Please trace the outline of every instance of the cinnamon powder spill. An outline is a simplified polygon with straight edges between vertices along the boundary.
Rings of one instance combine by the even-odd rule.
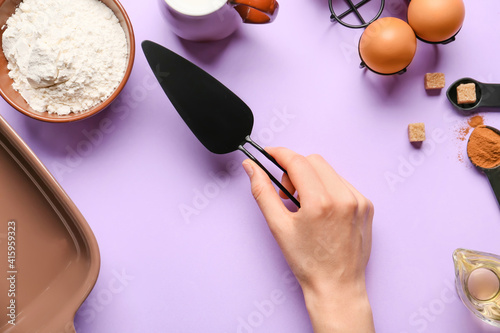
[[[471,131],[475,128],[479,126],[484,125],[484,120],[483,116],[479,115],[475,115],[467,119],[468,120],[457,129],[455,131],[458,140],[465,143]],[[459,147],[459,151],[457,155],[458,160],[463,163],[467,161],[468,157],[465,154],[465,150],[463,150],[463,145],[464,144],[460,143]]]
[[[458,155],[458,159],[460,162],[464,162],[464,160],[465,162],[464,157],[462,152],[459,152]]]
[[[477,127],[472,133],[469,139],[467,150],[468,155],[474,164],[483,168],[492,168],[500,164],[500,135],[494,131],[483,125]]]
[[[475,115],[467,120],[467,123],[460,127],[457,131],[457,136],[459,140],[464,141],[465,141],[472,128],[475,128],[479,126],[484,125],[484,118],[480,115]]]
[[[479,126],[484,125],[484,120],[482,116],[478,115],[471,117],[468,121],[469,126],[473,128],[475,128]]]
[[[460,128],[459,128],[457,132],[458,134],[458,139],[462,141],[465,141],[470,131],[470,127],[468,126],[464,126]]]

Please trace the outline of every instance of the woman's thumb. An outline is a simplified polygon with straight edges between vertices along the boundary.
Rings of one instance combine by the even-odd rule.
[[[244,169],[249,177],[251,184],[251,190],[254,197],[268,223],[272,220],[280,217],[286,209],[270,179],[264,171],[255,163],[249,159],[246,159],[242,164]]]

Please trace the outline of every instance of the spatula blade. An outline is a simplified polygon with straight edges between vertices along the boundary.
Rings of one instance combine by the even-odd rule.
[[[246,136],[251,134],[253,123],[253,115],[250,109],[238,96],[209,74],[191,62],[162,46],[150,41],[143,41],[142,47],[149,64],[164,91],[179,114],[191,130],[203,145],[213,153],[222,154],[237,150],[239,145],[244,144]]]

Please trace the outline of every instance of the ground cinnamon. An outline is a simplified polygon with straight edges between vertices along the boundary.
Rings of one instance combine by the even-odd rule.
[[[462,126],[455,130],[455,131],[457,135],[457,139],[461,141],[466,141],[470,132],[475,128],[479,126],[484,124],[484,120],[483,116],[479,115],[474,115],[466,120],[462,125]],[[460,143],[460,149],[458,153],[458,160],[463,163],[468,158],[464,158],[463,146]]]
[[[479,115],[476,115],[468,119],[468,123],[470,127],[475,128],[481,125],[484,125],[484,121],[483,117]]]
[[[471,134],[467,147],[467,153],[472,162],[476,165],[483,168],[492,168],[500,165],[500,135],[494,131],[483,125],[477,127]]]
[[[472,129],[484,124],[484,118],[480,115],[476,115],[471,117],[470,117],[465,124],[460,127],[456,132],[458,136],[457,136],[459,140],[464,141],[466,140],[468,135]]]

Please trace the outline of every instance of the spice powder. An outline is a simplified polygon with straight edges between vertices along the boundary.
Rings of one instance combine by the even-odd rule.
[[[467,147],[467,153],[473,164],[483,168],[492,168],[500,165],[500,135],[494,131],[483,125],[476,128],[471,135]]]
[[[475,128],[481,125],[484,125],[484,121],[483,117],[479,115],[475,115],[468,119],[468,125],[473,128]]]

